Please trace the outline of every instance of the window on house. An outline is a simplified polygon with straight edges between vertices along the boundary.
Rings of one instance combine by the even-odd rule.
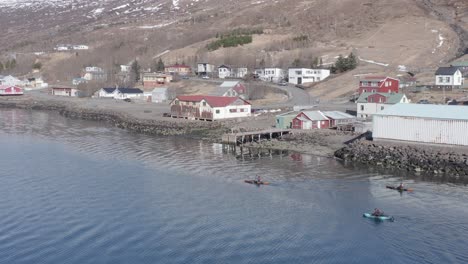
[[[379,102],[382,102],[383,101],[382,98],[379,98]]]
[[[381,110],[384,110],[384,106],[381,106]]]
[[[196,102],[192,102],[192,105],[196,105]]]
[[[230,113],[236,113],[237,111],[237,109],[230,109],[230,111],[229,109]]]
[[[241,107],[240,112],[244,112],[245,110],[246,109],[242,108]]]
[[[443,77],[438,77],[439,83],[443,83]]]
[[[391,80],[390,82],[389,80],[389,86],[393,85],[392,84]]]
[[[450,77],[446,77],[446,82],[449,83],[450,83],[451,80]]]
[[[361,111],[364,111],[364,105],[361,105]]]
[[[220,113],[220,110],[216,110],[215,113],[218,114]]]
[[[206,102],[203,102],[203,106],[206,106],[207,105]]]

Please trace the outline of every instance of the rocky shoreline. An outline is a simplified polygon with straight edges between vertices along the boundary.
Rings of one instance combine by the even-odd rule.
[[[84,107],[80,107],[74,104],[68,104],[64,101],[32,100],[0,100],[0,108],[16,108],[32,110],[45,110],[56,111],[61,115],[70,118],[105,122],[119,128],[126,129],[130,131],[151,135],[176,136],[184,136],[196,139],[202,139],[216,142],[220,141],[222,134],[228,131],[222,123],[214,122],[177,122],[171,119],[165,120],[153,120],[137,119],[130,115],[115,111],[104,109],[91,109]]]
[[[404,170],[415,174],[422,173],[433,175],[445,175],[455,178],[462,178],[468,176],[468,150],[456,147],[450,148],[445,148],[437,146],[406,144],[382,142],[375,142],[364,140],[358,140],[338,150],[334,153],[335,157],[339,158],[345,161],[389,169]]]

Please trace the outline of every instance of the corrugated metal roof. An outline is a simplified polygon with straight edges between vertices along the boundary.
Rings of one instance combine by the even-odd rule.
[[[225,88],[230,88],[235,86],[240,82],[238,81],[225,81],[218,87]]]
[[[384,116],[393,116],[414,117],[434,119],[443,119],[464,120],[468,120],[468,106],[448,105],[417,104],[396,104],[388,108],[373,115]]]
[[[381,95],[387,98],[387,102],[386,100],[385,104],[395,104],[400,102],[404,95],[403,93],[362,93],[359,97],[357,101],[357,103],[367,103],[367,99],[370,95],[377,94]]]
[[[152,91],[152,93],[166,93],[168,89],[169,88],[161,87],[159,88],[154,88]]]
[[[355,118],[355,117],[346,113],[338,111],[323,111],[323,114],[328,117],[336,120],[339,119],[351,119]]]
[[[315,120],[313,121],[320,120],[330,120],[319,111],[301,111],[311,120]]]

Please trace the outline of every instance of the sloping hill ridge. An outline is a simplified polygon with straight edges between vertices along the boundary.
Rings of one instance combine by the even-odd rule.
[[[271,66],[289,66],[294,59],[300,59],[303,66],[308,66],[315,57],[320,57],[325,65],[332,63],[339,54],[345,55],[352,51],[362,59],[358,69],[342,77],[333,79],[336,89],[330,94],[329,85],[321,84],[314,87],[316,94],[336,97],[352,92],[355,75],[373,73],[396,74],[402,69],[421,72],[445,63],[466,52],[468,48],[468,0],[312,0],[308,1],[294,0],[261,1],[255,0],[136,0],[130,1],[118,0],[96,1],[74,0],[0,0],[0,57],[10,54],[28,54],[41,51],[50,52],[57,43],[88,44],[92,49],[75,56],[68,54],[50,54],[29,59],[41,61],[44,66],[43,71],[49,79],[68,79],[78,74],[81,67],[91,64],[109,68],[116,64],[124,64],[138,57],[143,66],[149,66],[154,58],[160,56],[166,63],[183,62],[192,64],[199,60],[256,67],[262,61]],[[235,28],[254,28],[264,28],[265,34],[254,36],[253,43],[234,48],[224,48],[210,52],[204,47],[219,33],[226,33]],[[297,36],[307,36],[307,41],[294,41]]]

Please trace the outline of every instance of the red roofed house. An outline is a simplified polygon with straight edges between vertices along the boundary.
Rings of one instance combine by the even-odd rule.
[[[394,78],[378,76],[369,76],[362,79],[360,80],[359,87],[359,94],[366,93],[364,92],[371,93],[398,93],[399,91],[399,80]]]
[[[17,86],[7,85],[0,85],[0,96],[18,95],[23,95],[23,89]]]
[[[229,118],[248,117],[251,115],[251,107],[250,103],[241,98],[237,97],[207,96],[201,95],[189,95],[185,96],[178,96],[170,103],[171,109],[171,117],[205,120],[216,120]]]
[[[165,73],[168,73],[174,75],[174,74],[183,75],[187,75],[191,74],[191,67],[183,64],[175,64],[173,65],[165,66]]]

